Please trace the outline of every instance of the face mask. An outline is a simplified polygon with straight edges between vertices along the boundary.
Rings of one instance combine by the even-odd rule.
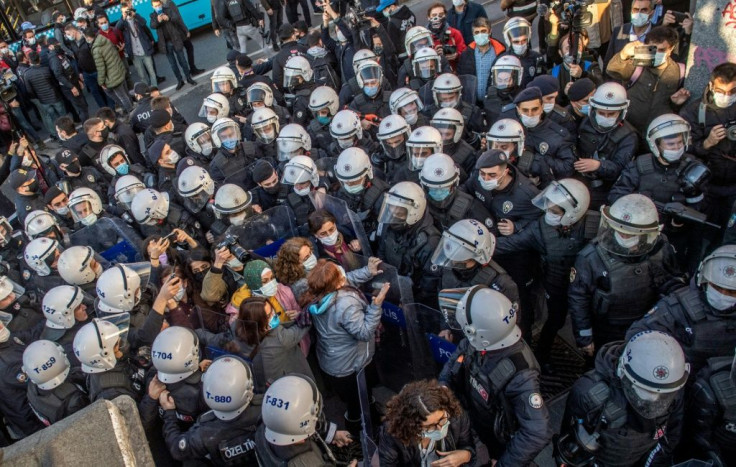
[[[389,18],[391,14],[389,10],[388,9],[384,9],[382,13],[385,18]]]
[[[2,329],[0,331],[0,343],[4,343],[5,342],[9,339],[10,335],[10,331],[7,327],[3,325]]]
[[[379,56],[383,53],[383,47],[381,46],[375,46],[373,50],[376,55]]]
[[[322,115],[318,115],[316,118],[318,122],[319,123],[324,126],[325,125],[329,124],[331,120],[331,116],[329,115],[324,116]]]
[[[63,207],[56,209],[55,210],[56,213],[62,216],[66,216],[69,212],[69,208],[70,207],[67,206]]]
[[[208,156],[212,153],[213,147],[212,143],[208,142],[204,143],[200,145],[202,155],[207,156]]]
[[[29,45],[35,45],[36,41],[36,39],[37,38],[33,37],[27,40],[27,41]]]
[[[361,193],[364,189],[364,184],[359,184],[355,185],[343,185],[343,187],[347,193],[354,194]]]
[[[618,232],[614,232],[614,236],[617,243],[622,247],[626,249],[631,249],[639,244],[639,236],[634,235],[628,238],[623,238]]]
[[[173,298],[176,302],[180,302],[184,296],[186,291],[184,287],[182,286],[177,293]]]
[[[418,118],[418,111],[414,111],[410,113],[406,113],[404,116],[405,121],[410,125],[413,125],[417,122]]]
[[[327,51],[324,47],[315,46],[308,49],[307,54],[315,58],[321,58],[327,55]]]
[[[171,150],[167,157],[167,163],[174,165],[180,160],[180,155],[175,151]]]
[[[439,103],[439,107],[442,108],[454,108],[458,103],[458,101],[457,100],[453,100],[451,101],[442,101]]]
[[[589,113],[590,108],[589,104],[584,104],[580,109],[580,113],[583,115],[588,115]]]
[[[717,290],[711,285],[709,284],[706,290],[706,297],[709,304],[714,308],[720,311],[726,310],[736,305],[736,297],[731,297],[722,293]]]
[[[268,297],[272,297],[276,295],[277,291],[277,283],[276,279],[272,279],[272,280],[263,285],[260,289],[260,294]]]
[[[302,196],[306,196],[310,193],[311,189],[311,184],[306,187],[302,189],[297,189],[295,185],[293,189],[293,190],[297,195]]]
[[[536,127],[539,123],[541,119],[541,116],[537,115],[538,116],[534,116],[520,115],[521,122],[524,126],[528,128],[532,128]]]
[[[527,50],[528,46],[528,44],[519,45],[517,44],[512,44],[512,47],[514,54],[520,56],[525,54]]]
[[[105,31],[109,30],[109,23],[105,23],[105,24],[100,25],[100,29],[103,31]]]
[[[341,149],[346,149],[352,147],[354,144],[354,140],[351,138],[347,139],[338,139],[337,142]]]
[[[484,190],[492,191],[493,190],[497,188],[499,184],[499,179],[494,179],[486,180],[482,177],[479,175],[478,179],[480,184]]]
[[[89,226],[93,224],[97,221],[97,215],[93,213],[92,213],[87,216],[82,219],[81,218],[81,223],[86,226]]]
[[[567,64],[567,68],[573,63],[574,59],[575,58],[571,55],[567,54],[563,56],[563,62],[566,66]]]
[[[636,13],[631,15],[631,24],[636,27],[642,27],[646,25],[650,20],[649,15],[645,13]]]
[[[439,202],[443,201],[449,197],[451,193],[450,187],[444,187],[440,188],[433,188],[428,190],[428,196],[433,200]]]
[[[72,35],[65,35],[65,38],[70,41],[73,42],[75,41],[75,37]]]
[[[481,33],[479,34],[474,34],[473,37],[474,40],[478,46],[485,46],[489,43],[490,39],[489,38],[489,34],[485,33]]]
[[[302,262],[303,268],[304,266],[305,271],[309,272],[310,271],[317,265],[317,260],[316,256],[312,253],[307,259]]]
[[[276,184],[276,185],[267,188],[263,188],[263,189],[266,193],[271,194],[273,195],[278,193],[281,187],[280,188],[280,184]]]
[[[558,226],[562,223],[561,222],[563,215],[556,214],[550,211],[546,211],[544,219],[547,224],[554,227]]]
[[[654,60],[653,67],[657,67],[663,64],[667,58],[668,57],[668,53],[664,52],[656,52]]]
[[[457,7],[464,5],[464,0],[452,0],[452,4]]]
[[[26,189],[31,193],[35,193],[38,191],[39,185],[37,180],[34,180],[31,184],[26,186]]]
[[[321,237],[320,240],[321,243],[327,246],[332,246],[336,244],[338,240],[339,235],[339,231],[335,230],[335,232],[330,235],[326,237]]]
[[[207,114],[206,119],[209,123],[214,123],[217,119],[217,114]]]
[[[226,264],[229,268],[234,269],[238,269],[243,267],[243,263],[236,258],[231,258]]]
[[[681,158],[684,153],[684,147],[677,150],[670,150],[666,149],[661,151],[663,159],[668,162],[676,162]]]
[[[544,104],[543,105],[543,109],[544,113],[549,113],[554,109],[555,103],[546,103]]]
[[[230,216],[229,219],[230,223],[235,226],[239,226],[243,224],[247,216],[247,213],[248,212],[244,211],[240,213],[235,215]]]
[[[155,8],[155,10],[157,14],[161,14],[163,12],[163,8],[161,7],[157,7],[159,8]]]
[[[269,330],[272,330],[279,326],[280,322],[278,315],[274,314],[269,321]]]
[[[616,117],[604,117],[599,114],[596,114],[595,117],[596,122],[600,127],[605,128],[610,128],[616,125],[618,118]]]
[[[421,157],[419,157],[411,156],[412,165],[417,171],[422,169],[423,166],[426,159],[427,158]]]
[[[341,30],[338,29],[336,33],[337,40],[342,43],[347,42],[347,40],[343,34]]]
[[[101,132],[101,136],[103,140],[107,140],[107,139],[109,135],[109,129],[105,127]]]
[[[225,139],[227,140],[222,140],[222,145],[225,149],[229,150],[233,150],[236,146],[237,144],[237,140],[233,139]]]
[[[115,169],[118,174],[122,176],[127,175],[129,172],[129,164],[127,163],[123,163],[118,166]]]
[[[374,97],[378,94],[379,88],[378,86],[365,86],[363,89],[364,93],[369,97]]]
[[[9,53],[9,49],[7,48],[1,48],[0,50],[0,54],[5,55],[7,55]]]
[[[33,160],[29,157],[26,157],[24,156],[21,162],[22,166],[25,167],[29,167],[33,164]]]
[[[159,261],[161,265],[162,266],[166,266],[169,264],[168,261],[168,255],[165,253],[159,256]]]
[[[446,437],[449,429],[450,421],[449,423],[449,419],[442,427],[440,430],[435,430],[422,432],[422,437],[435,441],[440,441]]]
[[[736,94],[730,96],[723,93],[719,93],[713,92],[713,100],[715,105],[720,108],[727,108],[736,103]]]

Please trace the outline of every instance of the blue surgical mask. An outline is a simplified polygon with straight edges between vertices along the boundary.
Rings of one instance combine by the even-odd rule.
[[[443,201],[450,196],[451,192],[451,187],[443,187],[441,188],[432,188],[428,190],[428,196],[433,200],[438,202]]]
[[[100,29],[103,31],[108,31],[109,29],[109,23],[105,23],[105,24],[100,25]]]
[[[475,34],[474,33],[473,38],[476,44],[480,46],[484,46],[488,44],[490,40],[489,35],[490,34],[485,33],[481,33],[479,34]]]
[[[376,96],[379,90],[379,86],[365,86],[363,90],[367,97],[372,97]]]
[[[322,125],[326,125],[330,123],[331,119],[331,116],[329,115],[326,116],[318,115],[316,118],[319,124],[320,123]]]
[[[222,146],[227,149],[231,150],[235,148],[237,144],[237,140],[235,139],[224,139],[226,140],[222,140]]]
[[[589,104],[584,104],[586,105],[581,106],[580,111],[583,115],[589,115],[590,108]]]
[[[343,187],[347,193],[353,194],[357,194],[363,191],[364,189],[364,184],[350,185],[344,184]]]
[[[388,8],[387,8],[383,10],[382,13],[385,18],[389,18],[391,14],[388,10]]]
[[[123,176],[128,174],[129,172],[129,165],[127,162],[121,164],[115,168],[116,172],[120,175]]]
[[[161,7],[157,7],[159,8],[155,8],[155,10],[157,14],[161,14],[163,12],[163,8]]]
[[[272,330],[279,326],[280,322],[279,317],[278,315],[274,313],[274,314],[269,321],[269,329]]]

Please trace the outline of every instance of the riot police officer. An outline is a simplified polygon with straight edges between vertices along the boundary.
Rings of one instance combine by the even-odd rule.
[[[54,216],[47,211],[37,210],[30,213],[26,218],[24,224],[24,229],[27,237],[32,240],[37,238],[44,237],[56,240],[64,246],[68,246],[68,239]]]
[[[326,156],[325,152],[318,148],[312,148],[312,141],[307,131],[300,124],[288,124],[282,128],[276,140],[276,144],[277,158],[281,167],[292,158],[298,155],[305,155],[310,157],[316,161]]]
[[[656,330],[668,333],[678,340],[692,368],[692,375],[697,374],[709,358],[730,354],[736,345],[736,315],[734,311],[736,288],[736,245],[724,245],[715,250],[701,262],[696,278],[688,285],[675,290],[659,301],[650,312],[637,322],[633,323],[627,332],[627,338],[643,330]]]
[[[252,178],[248,167],[261,157],[254,143],[242,140],[239,126],[235,121],[229,118],[220,118],[213,124],[211,134],[214,145],[219,149],[209,165],[208,171],[217,185],[225,183],[235,183],[247,190],[253,186]]]
[[[449,63],[444,56],[440,57],[433,48],[433,41],[431,32],[426,28],[422,26],[414,26],[407,31],[404,40],[407,57],[398,71],[398,83],[419,92],[422,102],[429,102],[431,99],[431,89],[427,88],[425,94],[419,91],[421,87],[440,73],[448,73],[452,71]],[[436,53],[426,52],[418,53],[422,50],[428,48]],[[432,63],[421,63],[428,60]],[[419,60],[414,60],[419,56]]]
[[[107,208],[110,213],[116,215],[130,224],[134,224],[135,222],[130,214],[130,206],[135,195],[140,191],[146,188],[142,181],[133,175],[127,175],[119,178],[114,187],[115,191],[112,199],[116,200],[115,204],[110,204]]]
[[[416,91],[407,87],[401,87],[392,92],[389,101],[389,106],[392,114],[403,117],[412,130],[422,126],[427,126],[429,123],[429,118],[422,113],[424,106]]]
[[[475,146],[478,139],[476,135],[485,131],[486,128],[483,117],[482,110],[474,104],[475,99],[473,98],[467,100],[463,99],[463,85],[459,78],[453,73],[442,73],[434,81],[431,88],[432,92],[433,102],[424,109],[424,113],[429,117],[435,116],[440,109],[452,109],[456,110],[462,115],[464,126],[463,139],[468,141]],[[472,105],[469,101],[473,101]]]
[[[89,403],[84,384],[84,380],[72,368],[64,350],[59,344],[48,340],[38,340],[27,346],[23,354],[23,370],[30,381],[27,386],[27,398],[32,411],[44,426],[48,426],[86,407]]]
[[[213,206],[216,218],[226,220],[227,225],[239,226],[243,224],[248,216],[253,212],[251,207],[253,198],[250,193],[238,186],[233,184],[225,184],[218,189],[215,195]]]
[[[446,60],[440,58],[436,50],[430,47],[425,47],[420,49],[415,53],[410,62],[411,64],[410,72],[407,76],[408,82],[408,86],[416,91],[423,102],[432,102],[432,87],[436,78],[440,73],[440,67],[442,62]]]
[[[415,298],[426,303],[433,303],[436,299],[432,292],[437,290],[439,275],[431,266],[431,256],[437,245],[441,236],[440,232],[434,225],[433,219],[427,208],[426,196],[420,186],[412,182],[405,181],[394,184],[384,197],[378,221],[384,227],[379,231],[378,250],[377,256],[396,267],[400,275],[408,276],[412,279],[415,292]]]
[[[246,102],[243,94],[243,90],[237,87],[237,79],[234,72],[227,66],[222,66],[215,69],[210,79],[212,93],[218,93],[225,97],[229,105],[229,111],[226,116],[231,118],[238,119],[241,123],[245,121]],[[218,102],[221,102],[221,99],[217,98]],[[218,116],[217,119],[222,118]]]
[[[658,213],[653,202],[644,195],[632,194],[621,198],[612,205],[601,208],[603,218],[598,236],[580,251],[570,274],[570,285],[568,293],[569,306],[576,343],[590,356],[605,343],[622,339],[630,325],[645,314],[656,302],[660,290],[670,286],[679,273],[673,248],[660,233]]]
[[[377,63],[381,59],[370,49],[359,49],[354,54],[352,60],[352,67],[353,75],[348,80],[344,81],[339,91],[339,106],[344,107],[350,103],[354,97],[361,93],[362,89],[355,75],[357,75],[359,67],[364,61],[372,61]],[[380,85],[390,92],[390,85],[387,81],[383,81]]]
[[[133,91],[137,105],[130,114],[129,119],[131,125],[137,134],[143,134],[150,124],[151,105],[152,97],[150,94],[149,86],[142,82],[136,82],[133,88]]]
[[[200,245],[206,242],[201,224],[196,217],[179,205],[169,200],[168,193],[164,193],[148,188],[136,194],[131,204],[131,213],[139,224],[139,228],[144,237],[155,235],[162,237],[169,235],[175,228],[182,231],[188,236],[196,240]]]
[[[302,56],[294,56],[288,59],[284,67],[283,89],[286,91],[284,95],[286,101],[287,109],[292,117],[292,122],[305,126],[309,119],[310,114],[309,109],[309,99],[312,91],[315,87],[313,79],[313,71],[310,63],[308,59]]]
[[[442,136],[442,149],[443,153],[450,155],[461,170],[461,178],[460,183],[464,183],[468,175],[473,170],[476,160],[474,148],[465,140],[470,140],[465,134],[465,121],[461,113],[457,110],[453,108],[441,108],[432,117],[430,123],[431,127],[438,129]]]
[[[430,155],[442,152],[443,142],[441,133],[436,129],[430,126],[419,127],[412,131],[406,143],[407,151],[409,154],[409,160],[395,172],[391,174],[390,182],[395,183],[403,181],[410,181],[415,183],[419,183],[420,172],[426,160]]]
[[[287,109],[278,104],[275,100],[273,88],[269,84],[260,81],[256,81],[246,89],[246,93],[247,107],[253,111],[258,108],[265,107],[269,108],[277,114],[281,126],[286,125],[290,119],[290,115]],[[279,97],[279,102],[284,99]],[[248,117],[251,116],[249,112]]]
[[[214,124],[214,122],[221,118],[231,117],[229,100],[224,95],[218,92],[215,92],[204,98],[198,114],[199,117],[205,119],[210,124]]]
[[[294,156],[284,167],[282,181],[283,184],[292,185],[292,190],[286,197],[285,204],[289,206],[294,214],[298,226],[304,225],[307,221],[309,215],[316,209],[310,200],[309,195],[312,191],[319,190],[325,192],[325,186],[321,183],[319,174],[316,166],[313,160],[307,156]]]
[[[110,178],[109,185],[107,189],[108,200],[113,199],[117,182],[123,177],[129,175],[135,176],[147,186],[155,186],[157,182],[154,173],[148,168],[135,163],[131,163],[124,149],[120,146],[114,144],[110,144],[103,147],[100,152],[98,161],[104,172],[108,174]]]
[[[60,244],[55,240],[44,237],[40,237],[29,242],[26,246],[24,252],[24,258],[27,266],[22,268],[22,275],[25,287],[30,292],[39,297],[43,296],[46,292],[55,286],[64,284],[63,279],[59,276],[57,268],[58,260],[63,249]]]
[[[5,319],[11,320],[7,328],[16,333],[29,330],[30,334],[26,333],[23,338],[37,337],[39,330],[37,326],[43,318],[38,307],[39,295],[34,296],[27,294],[24,288],[7,276],[3,275],[0,278],[0,310]]]
[[[467,193],[460,191],[458,187],[460,180],[460,171],[451,157],[440,152],[429,156],[425,161],[420,173],[420,183],[427,193],[428,208],[433,218],[436,228],[441,231],[447,229],[461,219],[472,218],[488,226],[494,225],[490,214],[479,200]]]
[[[350,147],[359,147],[370,154],[376,151],[379,145],[371,138],[369,132],[364,132],[362,126],[360,118],[353,110],[346,109],[340,111],[335,115],[330,123],[330,134],[334,140],[330,145],[327,151],[330,156],[337,158],[342,151]]]
[[[590,111],[580,124],[578,131],[577,153],[581,157],[573,164],[578,176],[589,188],[591,195],[591,209],[598,210],[605,200],[612,186],[624,168],[638,153],[638,136],[635,129],[625,119],[629,104],[625,88],[617,83],[610,82],[600,85],[589,100]]]
[[[571,269],[579,252],[587,242],[596,236],[600,219],[596,211],[588,211],[590,196],[586,187],[582,182],[572,179],[563,179],[559,181],[554,181],[533,199],[532,203],[544,212],[544,216],[533,222],[520,232],[509,236],[501,236],[497,242],[496,250],[497,254],[513,256],[516,252],[535,251],[541,256],[542,282],[545,291],[548,316],[539,336],[535,354],[544,372],[553,372],[553,368],[548,365],[553,343],[558,331],[564,326],[567,317],[568,303],[567,295]]]
[[[603,347],[595,361],[595,369],[588,372],[575,382],[568,397],[562,427],[562,436],[556,440],[555,452],[559,465],[672,465],[672,451],[681,439],[683,412],[683,388],[689,376],[689,367],[676,340],[662,332],[645,332],[634,335],[627,343],[613,342]]]
[[[276,139],[280,130],[280,125],[278,117],[274,111],[266,107],[262,107],[257,109],[250,115],[250,132],[254,138],[259,153],[272,160],[276,160]]]
[[[390,97],[390,91],[383,88],[384,76],[382,67],[377,62],[370,60],[365,60],[360,63],[355,76],[361,91],[353,96],[348,107],[361,115],[364,128],[375,129],[374,121],[368,120],[367,116],[376,116],[380,119],[390,114],[390,109],[389,105]]]
[[[309,108],[312,113],[313,117],[307,126],[307,130],[314,146],[327,151],[332,143],[332,139],[330,135],[330,123],[340,109],[339,100],[336,91],[327,86],[319,86],[312,91],[309,102]]]
[[[455,391],[470,416],[471,423],[487,448],[492,459],[502,466],[528,465],[552,438],[548,412],[540,392],[539,366],[530,348],[521,337],[521,331],[516,324],[517,308],[500,292],[481,285],[477,285],[470,288],[440,292],[439,298],[442,309],[454,317],[452,324],[462,330],[465,336],[440,373],[439,381]]]
[[[407,149],[406,145],[411,129],[409,125],[403,117],[392,114],[382,119],[379,125],[377,136],[378,141],[380,145],[380,150],[370,155],[372,165],[388,176],[407,164]]]
[[[26,216],[33,210],[43,210],[45,206],[44,200],[39,188],[39,183],[35,170],[27,170],[22,168],[12,171],[8,177],[7,182],[10,188],[15,191],[13,201],[18,218],[21,223],[24,222]]]
[[[520,89],[524,71],[518,58],[513,55],[502,55],[496,59],[491,68],[489,83],[483,102],[484,111],[488,122],[495,122],[501,114],[511,111],[514,107],[514,100]]]
[[[185,161],[187,158],[191,159],[193,164],[204,168],[208,167],[213,155],[214,146],[212,140],[210,126],[201,122],[195,122],[188,126],[184,133],[184,138],[187,145],[186,156]]]
[[[46,319],[40,338],[57,343],[62,346],[66,354],[71,356],[72,366],[78,368],[80,364],[74,352],[72,346],[74,337],[78,330],[88,322],[89,313],[93,311],[93,302],[92,297],[88,295],[79,286],[61,285],[51,289],[44,295],[42,305],[43,314]]]
[[[102,199],[103,203],[107,204],[108,188],[108,184],[101,174],[94,167],[85,167],[81,166],[78,155],[67,149],[65,149],[56,154],[55,160],[61,171],[64,175],[57,183],[61,184],[66,188],[65,192],[70,192],[81,187],[87,187],[96,191]]]
[[[103,259],[97,256],[93,249],[88,246],[71,246],[63,251],[60,256],[57,264],[57,268],[60,276],[69,284],[79,286],[86,292],[93,292],[96,280],[102,274],[104,267],[102,263]]]
[[[211,202],[215,191],[215,184],[209,174],[204,168],[196,166],[190,166],[183,170],[177,180],[177,190],[179,195],[182,200],[183,207],[198,221],[203,228],[210,229],[216,220]]]
[[[530,22],[523,18],[519,17],[515,17],[508,20],[505,24],[503,30],[503,36],[507,51],[501,56],[510,55],[516,56],[520,61],[523,71],[521,86],[526,87],[529,82],[536,76],[546,73],[546,56],[532,49],[532,27]]]
[[[252,373],[247,363],[235,356],[226,355],[214,360],[202,377],[202,391],[206,404],[211,410],[199,416],[196,423],[186,431],[181,430],[177,416],[178,405],[171,393],[167,391],[160,393],[159,402],[164,412],[164,423],[163,434],[171,456],[177,461],[206,460],[227,466],[231,462],[243,465],[254,465],[258,463],[255,447],[254,436],[261,414],[261,406],[262,396],[254,396],[254,385]]]

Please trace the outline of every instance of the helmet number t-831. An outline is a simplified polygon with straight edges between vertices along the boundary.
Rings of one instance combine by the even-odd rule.
[[[284,408],[284,410],[288,410],[289,402],[290,401],[284,401],[280,398],[273,397],[268,395],[267,394],[265,403],[278,408]]]

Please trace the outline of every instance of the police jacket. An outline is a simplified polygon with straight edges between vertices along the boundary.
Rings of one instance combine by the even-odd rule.
[[[147,96],[138,101],[137,105],[131,113],[129,119],[131,126],[136,133],[143,133],[150,126],[151,102],[152,98]]]
[[[0,412],[13,430],[24,436],[28,436],[44,427],[33,413],[27,398],[27,376],[22,369],[23,355],[26,345],[20,338],[11,335],[6,342],[0,343]]]
[[[551,439],[552,435],[548,412],[541,396],[539,382],[540,374],[538,364],[527,344],[522,340],[506,348],[492,351],[478,351],[470,345],[467,339],[463,339],[440,373],[439,382],[449,386],[457,394],[468,413],[475,428],[482,440],[493,440],[497,443],[505,444],[504,452],[497,458],[499,466],[524,466],[529,464]]]
[[[27,195],[23,195],[16,193],[14,197],[14,203],[19,222],[23,224],[27,215],[34,210],[45,210],[45,204],[43,198],[40,194]]]
[[[669,334],[678,340],[691,367],[690,375],[695,376],[709,358],[731,354],[736,346],[736,314],[732,308],[721,312],[710,306],[703,291],[695,285],[694,278],[689,285],[677,289],[656,303],[649,313],[632,325],[627,333],[627,339],[640,331],[651,330],[658,330]]]
[[[89,401],[84,385],[84,376],[72,372],[62,384],[50,390],[45,390],[41,389],[33,382],[28,381],[27,396],[31,409],[44,426],[48,426],[82,409],[88,405]]]
[[[598,323],[605,328],[609,325],[623,327],[627,327],[646,313],[657,302],[660,287],[666,286],[668,281],[679,274],[674,250],[664,237],[660,235],[651,251],[641,256],[625,257],[616,255],[603,248],[597,237],[580,251],[570,276],[571,282],[568,290],[569,310],[577,344],[581,347],[587,346],[593,341],[594,323]]]
[[[228,465],[257,465],[254,437],[260,419],[262,395],[255,395],[250,403],[241,414],[231,420],[220,420],[213,411],[204,412],[190,429],[182,433],[175,410],[165,410],[164,415],[164,422],[163,435],[171,456],[178,461],[207,461],[214,465],[221,466]]]
[[[313,147],[319,148],[327,151],[332,143],[333,141],[329,129],[329,124],[323,125],[315,118],[313,118],[306,127],[308,133],[311,139]]]
[[[490,228],[494,225],[494,220],[491,215],[481,202],[476,198],[455,188],[446,199],[438,202],[428,197],[427,202],[427,208],[431,214],[437,229],[441,231],[448,229],[457,222],[464,219],[470,218],[478,221]]]
[[[198,417],[209,409],[205,403],[201,389],[201,382],[202,372],[196,370],[192,375],[179,382],[166,384],[166,388],[169,392],[176,405],[174,412],[181,425],[187,427],[192,426]],[[164,410],[160,408],[158,400],[151,399],[147,391],[140,400],[139,409],[142,423],[145,429],[149,431],[154,428],[160,428],[158,421],[164,416]],[[156,373],[155,367],[150,367],[145,378],[145,389],[149,385]]]
[[[525,128],[526,137],[525,146],[532,149],[534,156],[529,170],[530,174],[540,178],[541,185],[545,186],[551,181],[571,176],[574,172],[573,164],[577,158],[573,139],[569,132],[546,116],[544,116],[539,124],[533,128]],[[517,164],[522,165],[522,157]]]
[[[299,44],[295,41],[290,41],[281,45],[281,50],[276,55],[271,58],[273,66],[272,71],[272,77],[274,85],[280,90],[284,91],[283,85],[284,69],[287,62],[291,57],[298,56],[303,56],[311,61],[311,59],[307,54],[307,47]]]
[[[647,153],[640,156],[627,164],[618,179],[610,190],[608,200],[611,204],[624,195],[638,193],[645,195],[656,202],[666,203],[672,201],[674,195],[680,194],[679,172],[696,159],[685,153],[679,161],[665,165],[651,153]],[[684,200],[683,194],[680,200]]]
[[[578,174],[585,180],[599,179],[604,182],[604,187],[609,188],[614,181],[618,178],[624,168],[638,153],[638,136],[635,129],[627,121],[623,121],[607,132],[599,132],[591,123],[589,117],[585,117],[578,127],[577,148],[577,155],[581,158],[592,158],[600,161],[601,165],[596,171],[584,174]]]
[[[615,372],[625,345],[622,341],[603,345],[596,358],[594,370],[588,372],[575,382],[568,397],[562,428],[563,432],[572,428],[571,421],[580,420],[588,433],[598,432],[600,436],[597,441],[600,447],[595,454],[596,465],[618,466],[645,465],[648,456],[652,456],[648,465],[671,465],[672,450],[677,446],[681,438],[683,415],[683,397],[677,397],[668,414],[656,419],[646,419],[638,415],[631,407],[623,393],[622,383]]]
[[[488,122],[495,122],[501,118],[505,118],[507,115],[511,118],[516,118],[514,109],[515,105],[513,101],[521,88],[499,90],[489,82],[489,85],[483,98],[483,108]]]
[[[324,444],[319,444],[311,437],[306,439],[306,442],[291,445],[279,446],[269,443],[265,436],[265,425],[261,424],[256,431],[256,444],[259,457],[260,465],[264,467],[300,467],[323,466],[335,466],[337,464],[331,452],[327,454]]]
[[[92,373],[87,375],[87,386],[89,393],[89,398],[92,403],[99,399],[112,400],[120,396],[126,395],[138,401],[146,389],[144,382],[145,370],[138,367],[137,362],[131,361],[125,357],[116,363],[115,367],[109,370],[99,373]]]
[[[218,187],[225,183],[234,183],[247,190],[251,188],[256,184],[252,180],[251,170],[244,170],[257,161],[260,155],[255,144],[248,141],[242,141],[236,147],[235,151],[231,153],[223,148],[219,149],[210,163],[208,171]],[[238,179],[228,179],[235,174],[239,174]]]
[[[380,466],[413,466],[422,465],[422,456],[417,443],[411,443],[407,445],[393,437],[387,430],[386,423],[380,428],[378,451]],[[475,437],[471,427],[470,420],[467,413],[463,412],[449,420],[450,424],[446,437],[434,444],[434,449],[438,451],[447,452],[458,450],[465,450],[471,452],[471,458],[467,465],[474,465],[475,459]]]
[[[472,269],[455,269],[447,267],[443,268],[442,273],[439,290],[453,288],[471,287],[475,285],[485,285],[501,293],[505,296],[513,303],[519,304],[520,299],[517,285],[508,273],[499,265],[495,261],[491,260],[488,264],[482,265],[478,263]]]
[[[391,90],[379,89],[378,94],[373,98],[366,96],[362,89],[359,93],[353,95],[353,97],[348,106],[348,108],[363,116],[370,114],[376,115],[381,118],[391,114],[389,106],[389,99],[391,94]]]
[[[103,204],[104,205],[108,203],[108,184],[102,175],[94,167],[82,167],[81,172],[78,176],[74,177],[70,176],[65,176],[62,182],[68,182],[70,186],[70,192],[78,188],[84,187],[93,189],[100,197]]]

